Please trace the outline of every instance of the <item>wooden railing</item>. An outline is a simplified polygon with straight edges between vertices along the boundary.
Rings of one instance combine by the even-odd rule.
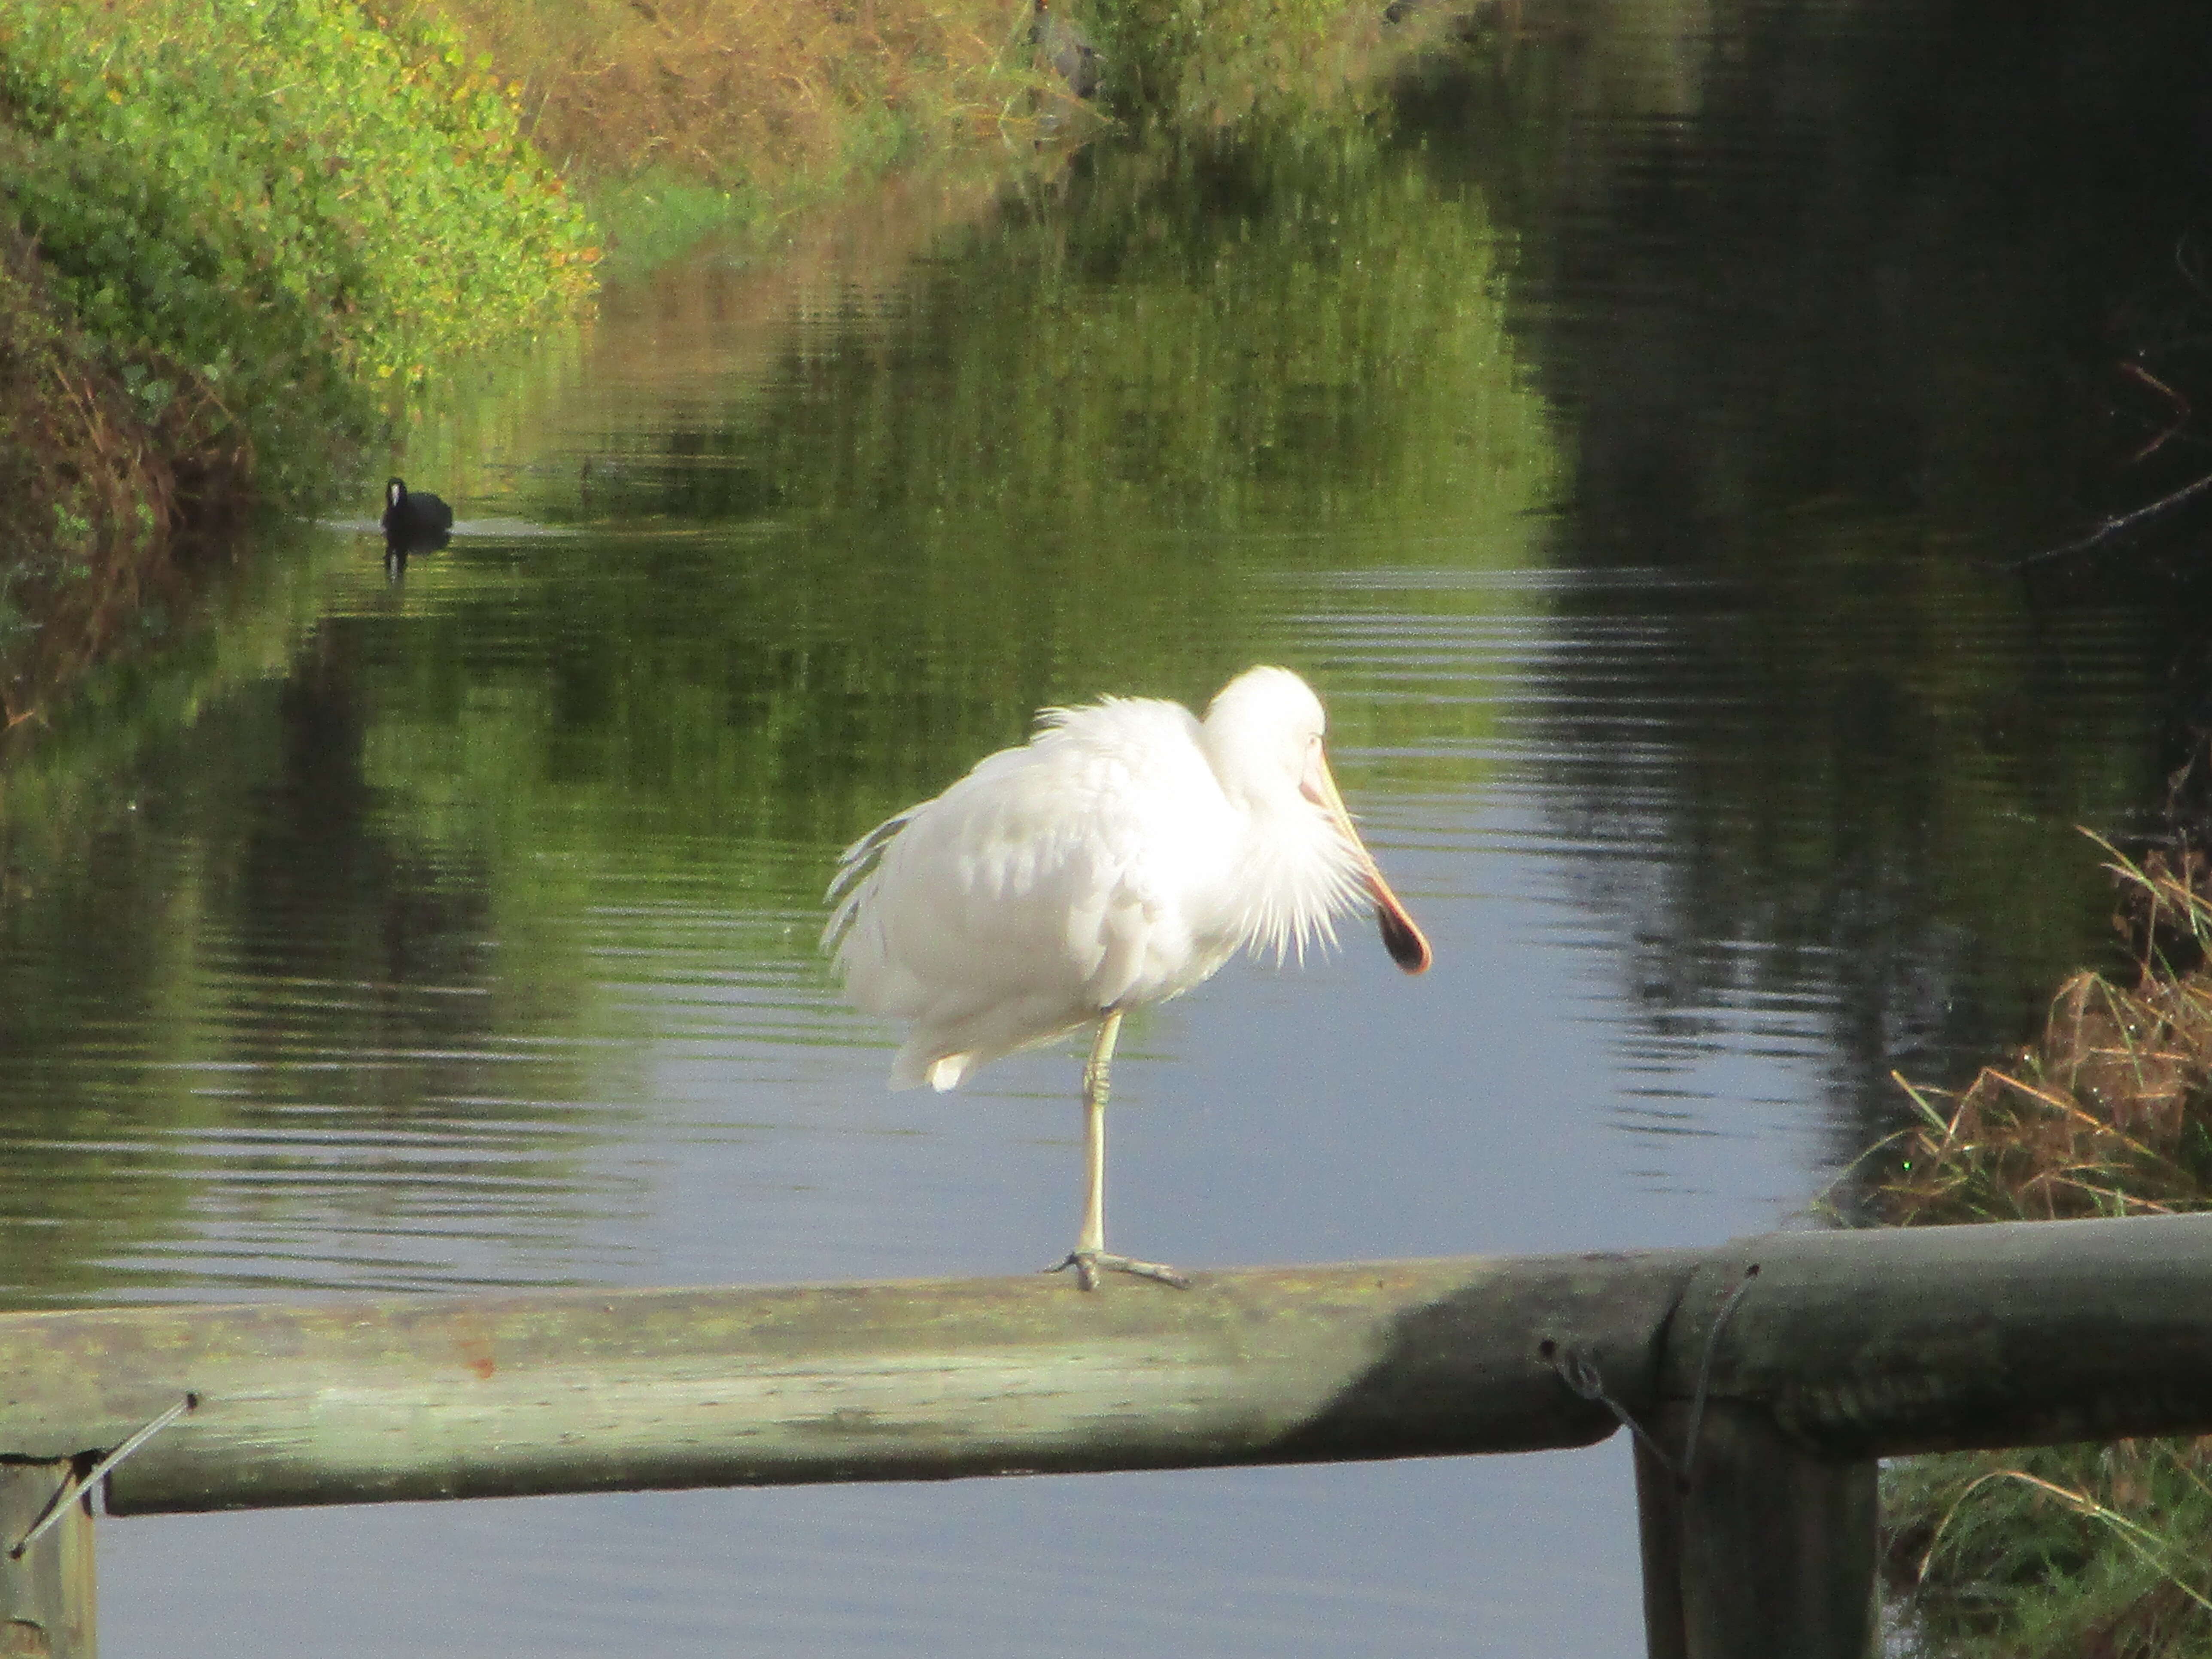
[[[92,1485],[112,1514],[682,1486],[1050,1473],[1516,1451],[1589,1444],[1629,1424],[1636,1433],[1648,1641],[1652,1656],[1861,1656],[1874,1650],[1877,1456],[1905,1451],[2212,1431],[2212,1217],[1771,1235],[1712,1249],[1340,1265],[1197,1273],[1189,1291],[1117,1279],[1087,1295],[1063,1278],[350,1300],[307,1305],[164,1305],[0,1316],[0,1638],[27,1626],[58,1656],[93,1650]]]

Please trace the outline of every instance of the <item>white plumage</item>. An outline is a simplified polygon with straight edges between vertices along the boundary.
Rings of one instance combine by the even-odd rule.
[[[1190,990],[1242,949],[1286,957],[1332,938],[1334,917],[1371,897],[1393,957],[1410,973],[1428,966],[1429,947],[1362,845],[1330,778],[1321,745],[1326,717],[1313,691],[1286,669],[1259,666],[1237,678],[1214,700],[1203,723],[1173,702],[1127,697],[1043,713],[1029,744],[992,755],[941,794],[895,816],[846,849],[828,895],[834,911],[823,939],[857,1006],[911,1023],[891,1069],[891,1086],[951,1088],[994,1058],[1094,1025],[1100,1027],[1085,1087],[1093,1193],[1073,1264],[1087,1287],[1102,1265],[1180,1281],[1170,1271],[1103,1253],[1103,1119],[1107,1069],[1121,1013]]]

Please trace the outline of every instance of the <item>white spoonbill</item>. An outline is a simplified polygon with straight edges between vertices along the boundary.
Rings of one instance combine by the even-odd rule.
[[[1203,722],[1171,701],[1112,697],[1083,708],[1045,709],[1029,744],[989,756],[941,794],[890,817],[844,851],[827,897],[834,910],[822,940],[860,1008],[911,1022],[891,1068],[890,1086],[951,1089],[992,1060],[1092,1026],[1097,1032],[1084,1077],[1088,1193],[1077,1246],[1055,1270],[1073,1266],[1086,1291],[1105,1268],[1183,1285],[1174,1269],[1106,1253],[1103,1237],[1103,1121],[1110,1059],[1123,1013],[1182,994],[1210,977],[1241,949],[1284,958],[1333,939],[1334,917],[1370,898],[1392,959],[1409,975],[1430,966],[1431,947],[1360,840],[1325,763],[1323,706],[1297,675],[1263,665],[1238,675],[1214,699]]]

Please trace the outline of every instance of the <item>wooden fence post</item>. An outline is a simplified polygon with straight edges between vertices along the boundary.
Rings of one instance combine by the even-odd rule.
[[[1865,1659],[1878,1651],[1877,1465],[1872,1459],[1827,1460],[1812,1454],[1756,1409],[1723,1401],[1706,1401],[1686,1491],[1674,1472],[1640,1444],[1636,1455],[1648,1653],[1655,1659]],[[1669,1449],[1682,1444],[1688,1411],[1673,1404],[1658,1413],[1657,1438]]]
[[[0,1659],[94,1659],[96,1652],[94,1521],[82,1495],[67,1499],[67,1510],[16,1559],[9,1552],[42,1517],[54,1497],[75,1476],[71,1462],[0,1463]]]
[[[1682,1503],[1675,1468],[1654,1453],[1638,1436],[1632,1437],[1642,1571],[1642,1589],[1647,1659],[1688,1659],[1682,1597]],[[1655,1413],[1654,1423],[1665,1427],[1664,1416]]]

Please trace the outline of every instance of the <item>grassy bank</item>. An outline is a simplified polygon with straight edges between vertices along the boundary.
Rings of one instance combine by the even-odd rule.
[[[1365,86],[1384,32],[1380,6],[1346,0],[1057,0],[1051,16],[1095,45],[1101,80],[1093,97],[1079,100],[1032,44],[1036,0],[793,0],[772,7],[742,0],[553,0],[524,9],[507,0],[410,0],[413,11],[453,28],[515,88],[529,137],[586,196],[619,259],[638,265],[706,228],[757,228],[895,167],[981,161],[1012,168],[1029,166],[1040,141],[1087,137],[1115,125],[1212,125],[1267,112],[1342,105],[1347,92]]]
[[[1909,1089],[1918,1121],[1893,1144],[1894,1166],[1877,1194],[1883,1219],[1909,1224],[2164,1212],[2212,1207],[2212,975],[2203,964],[2212,938],[2212,865],[2179,833],[2136,861],[2106,848],[2122,899],[2117,920],[2136,957],[2127,974],[2081,973],[2059,990],[2039,1038],[1955,1095]],[[2069,1659],[2084,1653],[2138,1659],[2212,1651],[2212,1440],[2148,1440],[1903,1459],[1886,1471],[1884,1498],[1890,1577],[1911,1615],[1917,1652],[2008,1659]]]
[[[1026,155],[1048,112],[1073,102],[1032,68],[1026,7],[1003,0],[880,0],[858,6],[807,0],[767,7],[736,0],[558,0],[524,8],[506,0],[414,0],[410,13],[451,27],[513,88],[531,140],[586,196],[625,266],[648,265],[708,229],[757,229],[895,167]]]

